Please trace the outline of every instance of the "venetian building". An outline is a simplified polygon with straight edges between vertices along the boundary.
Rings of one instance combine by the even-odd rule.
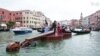
[[[71,24],[70,24],[72,29],[77,28],[79,28],[79,24],[80,26],[79,22],[80,24],[79,20],[75,19],[73,19],[71,20]]]
[[[81,12],[80,19],[80,27],[85,28],[89,28],[90,26],[89,18],[87,17],[83,17],[83,14]]]
[[[11,21],[16,22],[15,28],[17,26],[21,27],[19,26],[25,27],[38,28],[44,27],[43,26],[45,22],[46,19],[50,25],[51,21],[51,20],[44,15],[41,11],[37,11],[33,10],[34,11],[28,10],[22,10],[16,11],[12,11],[5,9],[0,8],[0,23],[3,22],[4,23],[8,23],[6,22]]]
[[[12,22],[16,22],[16,13],[12,11],[6,9],[0,8],[0,26],[1,26],[5,24],[7,28],[7,25],[6,25],[10,20]]]
[[[37,17],[36,23],[36,27],[39,28],[43,27],[45,22],[45,18],[46,18],[44,14],[42,12],[38,11],[37,11],[35,15],[36,19]]]
[[[81,12],[79,22],[79,28],[82,28],[83,27],[82,23],[83,19],[83,14]]]
[[[67,27],[69,29],[71,27],[70,23],[71,25],[71,21],[69,20],[64,20],[60,21],[60,24]]]
[[[11,11],[6,9],[0,8],[0,23],[3,22],[3,23],[7,23],[9,21],[14,21],[15,23],[15,18],[16,14]]]
[[[22,13],[22,19],[21,20],[22,26],[27,27],[36,28],[40,28],[44,26],[45,20],[49,21],[48,22],[48,24],[51,20],[46,17],[43,13],[39,11],[34,11],[36,10],[32,11],[28,10],[23,10]]]
[[[38,27],[36,28],[40,28],[44,27],[44,25],[46,22],[47,21],[49,27],[51,24],[51,20],[44,15],[41,11],[36,11],[36,15],[35,15],[38,20],[35,22],[37,22],[36,26]]]
[[[95,12],[88,16],[87,16],[89,19],[92,30],[96,30],[98,27],[100,30],[100,10],[99,10]]]

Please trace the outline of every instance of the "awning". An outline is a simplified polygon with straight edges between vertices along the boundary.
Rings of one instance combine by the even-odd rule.
[[[2,23],[1,26],[8,26],[6,24]]]

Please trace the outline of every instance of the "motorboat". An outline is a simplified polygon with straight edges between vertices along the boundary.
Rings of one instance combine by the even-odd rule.
[[[8,29],[6,24],[5,23],[1,23],[0,26],[0,32],[7,32],[11,30],[9,29]]]
[[[27,27],[17,27],[11,30],[16,34],[22,34],[31,33],[32,31],[32,29]]]
[[[6,32],[10,31],[10,29],[0,29],[0,32]]]

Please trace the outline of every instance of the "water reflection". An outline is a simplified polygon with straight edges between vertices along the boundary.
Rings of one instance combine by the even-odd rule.
[[[29,54],[31,56],[32,55],[33,56],[32,54],[34,54],[34,56],[47,56],[49,55],[56,54],[56,55],[61,52],[62,52],[63,49],[61,48],[63,48],[65,43],[63,42],[65,41],[59,41],[47,42],[48,41],[44,42],[39,41],[37,46],[35,47],[29,46],[31,47],[26,48],[22,48],[19,53],[19,54],[23,55],[22,54],[26,56]]]
[[[7,53],[7,56],[18,56],[18,53],[12,53],[14,52],[10,53]]]
[[[0,32],[0,43],[8,42],[13,40],[13,33],[9,32]]]
[[[38,46],[41,47],[42,47],[55,50],[55,49],[59,49],[63,47],[64,45],[64,44],[63,40],[58,40],[56,41],[49,42],[47,41],[43,42],[39,42]]]

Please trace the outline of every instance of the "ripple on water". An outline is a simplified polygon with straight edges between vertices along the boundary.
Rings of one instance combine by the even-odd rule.
[[[100,56],[100,39],[99,35],[100,37],[100,32],[91,32],[91,34],[77,35],[73,35],[72,38],[60,41],[45,42],[38,42],[39,44],[35,47],[21,48],[21,51],[20,49],[19,53],[8,54],[5,52],[6,42],[3,41],[3,39],[0,43],[0,50],[3,50],[1,51],[0,52],[0,56]],[[33,34],[21,35],[13,37],[16,39],[14,40],[19,39],[24,39],[24,37],[29,36],[29,37],[33,35],[35,33],[31,33]]]

